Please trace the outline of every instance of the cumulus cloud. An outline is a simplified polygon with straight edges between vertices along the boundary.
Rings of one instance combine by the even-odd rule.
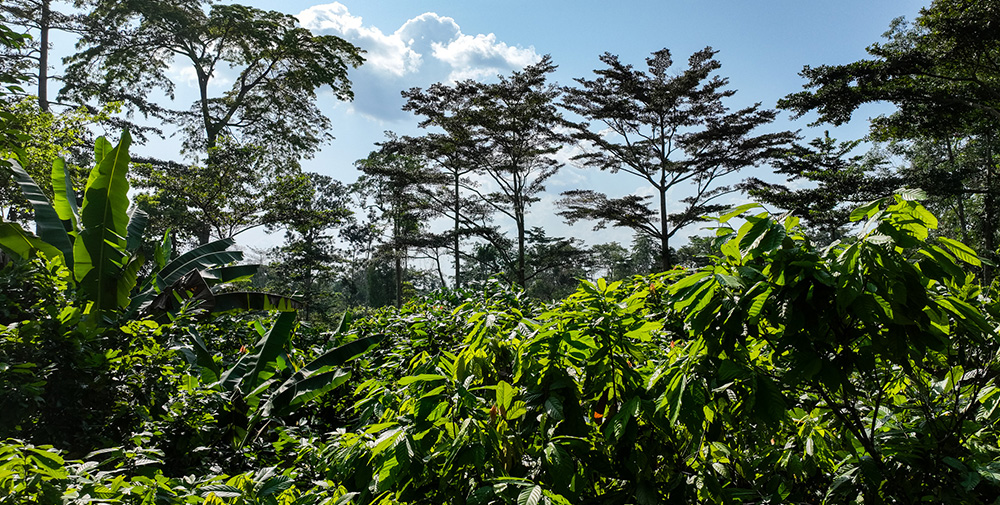
[[[510,69],[519,69],[538,61],[539,57],[533,48],[524,49],[517,47],[512,47],[502,42],[498,42],[495,35],[491,33],[486,35],[480,34],[473,36],[462,34],[452,41],[445,43],[434,43],[433,48],[434,57],[450,65],[453,70],[448,79],[455,81],[467,79],[476,79],[492,76]]]
[[[365,24],[361,17],[352,15],[346,6],[338,2],[308,8],[297,15],[301,24],[315,33],[339,36],[365,50],[366,63],[359,69],[350,73],[356,98],[351,106],[354,111],[379,120],[405,119],[408,115],[400,110],[403,102],[399,92],[412,87],[425,87],[435,82],[452,82],[460,80],[486,78],[520,69],[541,59],[533,47],[523,48],[498,41],[494,34],[464,35],[455,19],[430,12],[424,13],[410,19],[393,31],[384,31],[377,27]]]
[[[421,55],[410,49],[406,43],[394,34],[385,34],[379,28],[364,26],[362,17],[351,15],[346,7],[340,2],[312,7],[301,12],[297,17],[304,27],[319,33],[335,34],[366,50],[366,67],[373,68],[380,72],[398,76],[416,71],[420,65]]]

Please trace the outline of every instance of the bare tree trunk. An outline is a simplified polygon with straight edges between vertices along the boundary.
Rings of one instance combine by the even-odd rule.
[[[992,259],[995,259],[997,246],[996,239],[996,229],[997,225],[996,216],[996,205],[995,190],[993,182],[994,174],[994,164],[992,150],[992,135],[987,135],[988,140],[987,143],[985,160],[986,178],[985,184],[984,219],[982,226],[985,253]],[[984,285],[989,285],[992,281],[994,271],[992,267],[986,267],[984,270]]]
[[[40,35],[38,76],[38,102],[40,110],[44,112],[49,112],[49,104],[47,98],[48,64],[49,42],[49,35],[51,19],[50,0],[43,0],[41,3],[41,13],[39,25]]]
[[[660,200],[661,238],[660,242],[661,250],[661,271],[669,271],[672,267],[669,252],[669,227],[667,211],[666,188],[662,185],[659,192]]]
[[[403,281],[402,250],[397,248],[394,255],[395,257],[395,305],[398,309],[401,307],[403,294]]]
[[[526,277],[525,256],[525,233],[524,210],[517,210],[515,213],[517,224],[518,241],[517,262],[515,276],[516,282],[522,289],[525,288]]]
[[[460,274],[460,240],[459,236],[460,230],[460,222],[459,218],[460,206],[460,176],[457,169],[454,174],[454,236],[453,238],[454,242],[453,246],[454,250],[454,287],[459,290],[462,284]]]

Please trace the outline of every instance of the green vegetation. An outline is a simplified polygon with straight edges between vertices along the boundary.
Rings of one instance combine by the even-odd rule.
[[[89,26],[64,97],[100,97],[185,124],[189,147],[207,156],[205,167],[132,161],[131,134],[90,142],[87,123],[113,124],[116,107],[50,112],[66,105],[45,98],[45,73],[26,79],[24,59],[0,69],[0,174],[4,179],[0,225],[0,504],[401,504],[938,503],[987,504],[1000,502],[1000,286],[996,279],[996,103],[994,62],[1000,13],[983,2],[935,1],[912,25],[897,23],[869,62],[805,70],[809,86],[780,104],[801,113],[819,109],[822,121],[843,122],[860,104],[888,99],[900,110],[872,121],[873,135],[886,144],[861,155],[861,141],[838,142],[827,136],[801,146],[786,132],[756,134],[775,114],[756,106],[729,113],[720,101],[732,95],[710,48],[692,55],[688,71],[669,77],[669,51],[654,52],[646,74],[606,54],[597,78],[574,90],[546,82],[555,67],[549,58],[490,84],[466,81],[403,93],[430,132],[420,138],[390,136],[357,167],[366,175],[351,185],[297,168],[327,134],[312,94],[324,82],[349,99],[347,67],[361,63],[358,49],[339,39],[314,37],[291,18],[236,5],[203,7],[202,2],[91,2],[88,16],[59,16],[47,0],[0,9],[43,32]],[[566,129],[589,144],[577,161],[638,176],[656,190],[658,203],[583,190],[564,194],[565,216],[634,229],[634,243],[593,246],[528,225],[527,211],[557,169]],[[188,57],[200,75],[201,115],[156,109],[146,91],[171,87],[164,70],[171,57]],[[723,210],[712,199],[729,191],[719,178],[766,161],[780,174],[816,184],[806,188],[749,179],[739,187],[790,212],[767,212],[754,202]],[[246,264],[231,235],[258,224],[286,231],[285,244],[272,252],[270,266]],[[220,61],[242,65],[242,82],[222,98],[207,98],[207,78]],[[713,233],[673,250],[667,240],[692,221],[710,223]],[[132,27],[145,46],[93,29],[102,15]],[[0,24],[0,45],[13,54],[31,53],[32,41]],[[691,183],[697,193],[668,214],[666,190]],[[617,130],[617,139],[563,118],[562,109]],[[161,59],[140,73],[134,52],[155,49]],[[292,100],[290,116],[273,118],[268,100]],[[417,255],[436,261],[436,272],[421,272],[406,263]],[[216,59],[195,57],[180,48],[219,48]],[[517,235],[504,235],[492,217],[506,215]],[[443,235],[424,225],[433,215],[448,222]],[[37,84],[41,97],[25,100],[24,84]],[[450,289],[440,258],[454,261]],[[185,202],[164,197],[178,187],[188,191]],[[101,61],[108,75],[81,75]],[[889,154],[906,159],[902,167],[888,167]],[[134,186],[158,189],[152,195],[130,193]]]
[[[717,218],[721,254],[703,268],[614,282],[586,282],[559,303],[542,304],[496,282],[480,289],[427,296],[344,320],[338,330],[320,335],[295,322],[294,312],[247,319],[234,313],[206,318],[187,312],[164,324],[138,319],[100,329],[81,326],[72,282],[59,261],[17,260],[3,270],[6,289],[3,341],[4,445],[0,485],[16,501],[54,502],[65,496],[167,503],[609,503],[708,502],[719,503],[871,501],[989,503],[1000,489],[995,423],[1000,422],[995,297],[962,268],[981,263],[973,250],[951,239],[929,237],[937,221],[909,194],[861,207],[851,217],[864,226],[850,239],[819,250],[803,235],[797,219],[748,214],[749,205]],[[53,440],[65,452],[33,443]],[[737,229],[729,226],[738,215],[746,219]]]

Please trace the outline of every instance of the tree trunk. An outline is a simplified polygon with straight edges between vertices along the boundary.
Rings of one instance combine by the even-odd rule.
[[[403,291],[402,252],[398,247],[394,254],[395,258],[395,307],[400,308],[402,303]]]
[[[994,164],[992,152],[992,135],[987,135],[988,140],[987,143],[985,160],[986,178],[985,184],[984,219],[982,227],[985,252],[991,260],[996,260],[996,228],[998,224],[996,220],[996,205],[995,190],[993,182],[994,174]],[[992,267],[987,266],[984,270],[984,285],[989,285],[992,281],[994,271]]]
[[[38,102],[40,110],[44,112],[49,112],[49,104],[47,98],[47,94],[49,39],[49,35],[51,19],[50,0],[43,0],[41,3],[41,14],[39,24],[40,37],[39,48],[38,87]]]
[[[457,169],[454,174],[454,236],[453,240],[454,256],[454,285],[455,289],[461,289],[460,264],[460,240],[459,236],[460,226],[459,214],[460,210],[460,177]]]
[[[211,228],[208,222],[199,223],[198,229],[196,233],[198,241],[199,246],[204,245],[209,243],[211,236]]]
[[[669,227],[667,211],[666,187],[662,185],[659,191],[660,203],[661,235],[660,245],[661,247],[661,271],[669,271],[672,267],[669,251]]]
[[[518,241],[517,262],[515,276],[517,285],[524,290],[526,277],[525,266],[525,222],[523,209],[517,209],[515,213],[517,224]]]

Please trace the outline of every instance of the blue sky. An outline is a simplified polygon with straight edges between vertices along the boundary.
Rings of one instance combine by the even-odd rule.
[[[732,109],[757,102],[772,108],[780,97],[799,90],[804,82],[797,74],[803,66],[845,63],[866,57],[865,47],[879,40],[893,18],[903,16],[912,20],[926,1],[844,0],[837,2],[782,0],[624,1],[620,2],[572,1],[526,2],[384,0],[319,4],[302,0],[240,2],[297,15],[304,25],[318,33],[338,35],[366,50],[367,63],[350,74],[356,96],[354,103],[338,103],[327,95],[321,99],[321,107],[333,121],[335,140],[304,167],[348,182],[356,177],[353,161],[366,156],[387,129],[403,134],[417,134],[416,119],[401,111],[400,90],[456,79],[483,78],[512,71],[549,53],[559,68],[553,79],[561,84],[571,84],[574,77],[591,77],[600,53],[610,52],[639,67],[652,50],[670,48],[679,72],[690,54],[709,45],[718,50],[722,76],[730,78],[730,87],[739,90],[728,104]],[[601,188],[616,196],[643,191],[639,182],[621,174],[614,177],[566,166],[548,185],[550,194],[534,208],[528,224],[544,226],[551,235],[576,236],[592,244],[614,240],[627,244],[632,236],[627,230],[593,233],[585,222],[568,229],[553,213],[556,194],[567,189]],[[845,140],[865,135],[867,117],[888,109],[875,107],[860,111],[852,125],[831,131],[834,136]],[[784,113],[775,128],[801,130],[808,139],[821,134],[824,128],[808,129],[808,118],[792,122]],[[249,241],[268,240],[260,234],[253,234]],[[176,68],[178,81],[183,81],[184,69]]]

